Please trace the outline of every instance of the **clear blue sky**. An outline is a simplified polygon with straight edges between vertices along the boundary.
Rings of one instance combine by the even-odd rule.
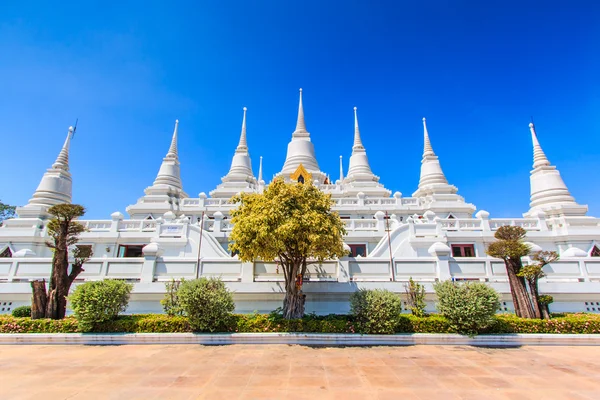
[[[408,196],[417,188],[422,150],[422,117],[427,117],[432,143],[449,181],[457,186],[466,200],[491,213],[491,217],[519,216],[528,209],[532,152],[528,124],[533,115],[542,145],[552,164],[557,165],[576,200],[590,206],[590,215],[600,216],[600,2],[596,1],[302,1],[126,2],[1,2],[0,7],[0,130],[2,141],[0,200],[23,206],[58,153],[69,127],[79,117],[79,126],[70,152],[74,183],[73,201],[87,206],[89,218],[109,218],[110,213],[136,202],[153,180],[169,145],[175,118],[180,120],[179,150],[184,188],[191,196],[214,189],[228,170],[239,135],[243,106],[248,107],[248,141],[255,174],[262,154],[266,180],[281,169],[296,120],[298,87],[304,88],[306,120],[321,168],[337,180],[339,155],[347,162],[353,141],[353,107],[358,106],[362,137],[374,171],[388,188]]]

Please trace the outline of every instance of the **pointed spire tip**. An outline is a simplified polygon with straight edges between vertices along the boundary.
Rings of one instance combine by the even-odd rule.
[[[302,92],[304,90],[301,88],[300,87],[299,92]]]
[[[357,107],[354,107],[354,111],[357,111]]]
[[[247,107],[243,107],[243,111],[247,111]]]
[[[68,129],[69,132],[73,132],[74,130],[73,126],[70,126]]]
[[[534,126],[533,122],[530,122],[529,125],[530,128],[533,128]]]
[[[424,116],[422,119],[423,122],[426,122],[426,118]]]

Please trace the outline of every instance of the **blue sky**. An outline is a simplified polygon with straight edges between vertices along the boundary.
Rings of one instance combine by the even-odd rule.
[[[180,120],[179,150],[184,188],[191,196],[214,189],[228,170],[239,135],[243,106],[248,107],[248,141],[255,174],[262,154],[266,180],[281,169],[296,120],[298,88],[303,87],[306,118],[321,169],[337,179],[339,155],[344,156],[346,170],[353,140],[353,107],[357,105],[362,136],[373,170],[387,187],[408,196],[417,188],[422,150],[422,117],[427,117],[430,136],[445,173],[466,200],[491,213],[491,217],[516,217],[528,209],[532,152],[528,124],[533,115],[542,146],[552,163],[557,165],[576,200],[590,206],[590,215],[600,216],[600,158],[600,4],[596,1],[319,1],[158,2],[1,2],[0,7],[0,130],[2,140],[0,200],[23,206],[60,150],[68,127],[79,117],[78,131],[71,147],[71,170],[74,178],[73,201],[87,206],[89,218],[108,218],[111,213],[135,202],[152,182],[169,145],[175,118]]]

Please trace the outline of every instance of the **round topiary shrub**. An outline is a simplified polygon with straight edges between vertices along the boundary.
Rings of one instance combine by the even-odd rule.
[[[400,315],[402,311],[402,306],[400,297],[396,294],[390,291],[383,289],[368,290],[361,289],[351,294],[350,298],[351,314],[354,316],[358,329],[361,333],[380,334],[390,334],[394,333],[398,324]]]
[[[14,309],[13,308],[12,315],[14,317],[31,317],[31,306],[21,306]]]
[[[473,335],[478,333],[493,323],[495,313],[500,307],[500,296],[494,289],[484,283],[474,282],[457,283],[449,281],[434,283],[434,287],[438,300],[436,305],[441,314],[447,319],[453,329],[460,333]]]
[[[88,282],[78,285],[73,292],[68,298],[71,307],[78,321],[78,326],[81,331],[88,332],[93,330],[95,324],[109,321],[115,319],[120,312],[124,312],[127,308],[130,295],[133,285],[120,280],[104,280],[98,281]]]
[[[204,277],[199,279],[184,281],[180,286],[177,292],[177,296],[180,304],[189,320],[190,325],[194,331],[211,332],[222,330],[226,330],[226,325],[235,307],[232,294],[221,280],[217,278],[208,278]]]

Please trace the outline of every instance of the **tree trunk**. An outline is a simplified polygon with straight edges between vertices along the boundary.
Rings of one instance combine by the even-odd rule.
[[[31,281],[32,292],[31,319],[40,319],[45,317],[46,310],[47,304],[47,296],[46,289],[45,280],[40,281]]]
[[[540,319],[542,319],[542,306],[539,301],[539,292],[538,288],[537,279],[532,279],[528,281],[532,299],[533,310],[534,312],[535,318]]]
[[[520,260],[516,261],[508,260],[505,262],[509,280],[510,288],[516,315],[523,318],[533,318],[534,314],[531,302],[526,287],[524,278],[517,276],[521,266]]]
[[[289,265],[281,265],[286,270],[285,277],[286,281],[285,286],[286,291],[283,304],[283,317],[286,319],[296,319],[304,317],[305,303],[305,296],[302,291],[302,288],[305,269],[306,271],[305,261],[300,261]]]
[[[542,315],[544,319],[550,319],[549,306],[548,304],[544,304],[540,307],[542,307]]]

